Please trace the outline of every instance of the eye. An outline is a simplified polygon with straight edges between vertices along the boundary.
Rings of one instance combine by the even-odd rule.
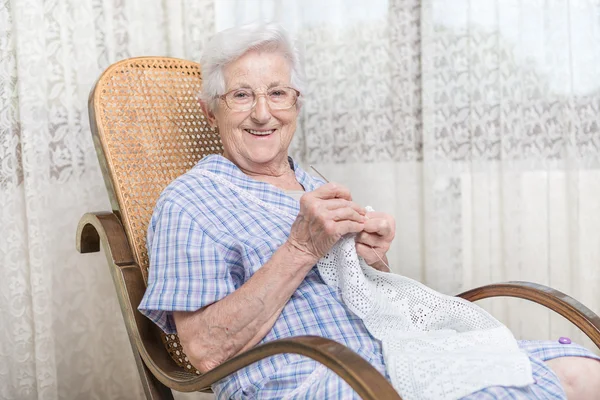
[[[270,94],[270,96],[279,97],[285,96],[288,93],[284,90],[286,89],[273,89]]]
[[[236,99],[243,99],[247,98],[251,96],[249,92],[245,91],[237,91],[233,93],[233,97]]]

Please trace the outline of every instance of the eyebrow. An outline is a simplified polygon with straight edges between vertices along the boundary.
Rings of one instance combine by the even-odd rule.
[[[243,83],[238,86],[229,89],[229,91],[233,90],[242,89],[253,89],[249,84]],[[268,85],[267,89],[271,89],[271,88],[280,86],[284,86],[287,84],[285,84],[280,81],[275,81]]]
[[[284,86],[287,84],[283,84],[283,83],[279,81],[274,81],[276,82],[272,82],[268,87],[269,88],[271,88],[279,86]]]

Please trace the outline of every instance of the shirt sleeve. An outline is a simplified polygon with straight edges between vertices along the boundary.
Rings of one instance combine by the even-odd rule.
[[[147,289],[138,309],[155,323],[166,333],[175,333],[175,326],[172,315],[173,311],[194,311],[218,301],[234,291],[235,287],[228,264],[225,259],[226,248],[217,242],[180,206],[172,202],[165,202],[155,213],[149,229],[148,246],[150,264]]]

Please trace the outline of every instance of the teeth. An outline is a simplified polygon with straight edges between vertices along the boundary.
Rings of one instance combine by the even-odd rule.
[[[264,131],[257,131],[249,129],[247,129],[247,131],[254,135],[265,136],[270,134],[274,132],[274,130]]]

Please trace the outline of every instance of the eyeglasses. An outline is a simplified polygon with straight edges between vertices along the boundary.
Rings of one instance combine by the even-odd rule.
[[[248,88],[241,88],[232,90],[218,97],[224,100],[228,108],[234,111],[248,111],[255,107],[259,96],[265,96],[269,107],[273,110],[283,110],[291,108],[295,105],[300,94],[299,90],[289,87],[275,87],[270,89],[265,93],[257,93],[253,90]]]

